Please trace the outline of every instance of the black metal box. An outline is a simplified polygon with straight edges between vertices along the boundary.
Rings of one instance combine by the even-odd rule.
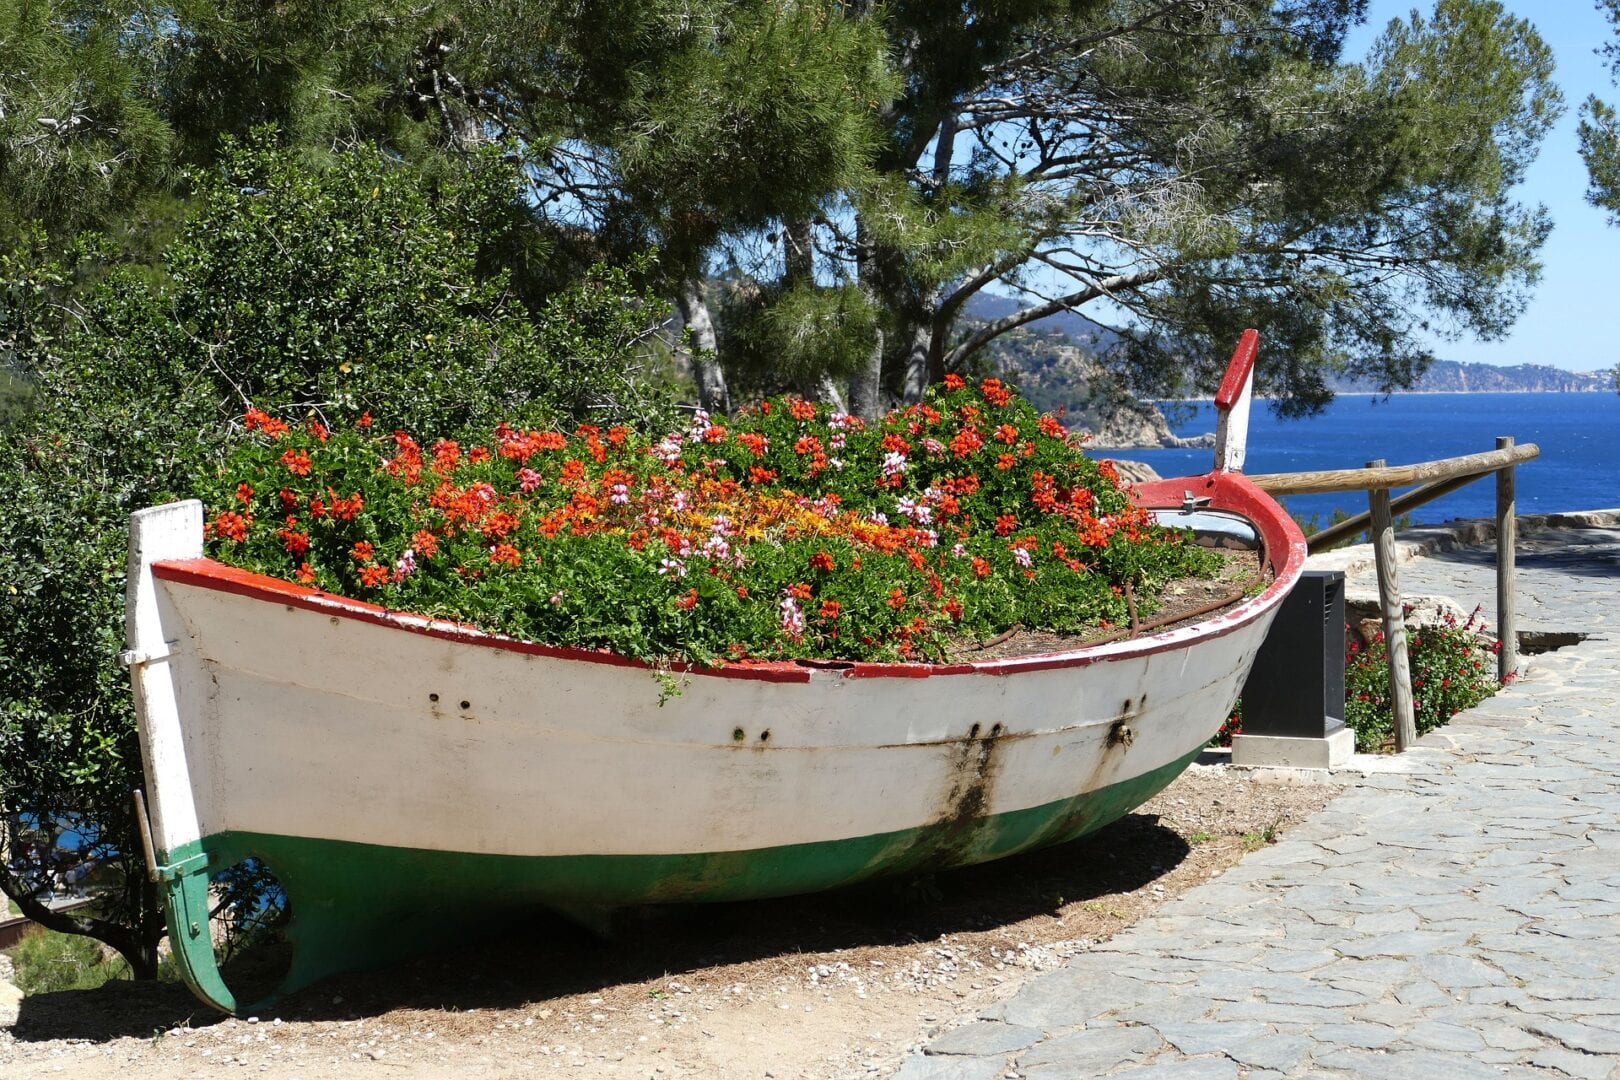
[[[1342,571],[1306,571],[1282,605],[1257,655],[1242,693],[1242,732],[1246,735],[1322,738],[1342,728],[1345,702],[1344,671],[1345,614],[1344,575]]]

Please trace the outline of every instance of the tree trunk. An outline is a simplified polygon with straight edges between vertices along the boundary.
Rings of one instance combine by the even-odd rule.
[[[690,277],[682,280],[676,299],[678,312],[691,335],[689,357],[698,388],[700,404],[704,410],[722,412],[729,411],[729,396],[723,371],[715,357],[717,342],[713,322],[707,305],[701,280]]]
[[[809,218],[797,217],[784,221],[783,229],[784,251],[784,283],[790,287],[799,283],[812,281],[814,272],[812,226]]]
[[[930,323],[919,321],[912,325],[907,349],[903,401],[909,405],[920,401],[931,380],[932,333]]]
[[[883,413],[882,366],[885,343],[885,334],[880,324],[876,329],[875,338],[866,362],[851,380],[849,404],[851,413],[867,421],[876,421]],[[856,217],[856,276],[867,302],[880,310],[883,306],[874,280],[877,260],[869,248],[870,241],[861,219]]]
[[[866,421],[876,421],[883,413],[882,364],[885,341],[884,333],[880,327],[876,332],[874,342],[867,361],[851,380],[849,408],[852,413]]]
[[[784,283],[789,287],[814,284],[814,258],[812,224],[808,217],[796,217],[785,220],[783,228],[784,252]],[[829,373],[822,371],[815,374],[807,395],[830,404],[840,412],[845,411],[844,393]]]

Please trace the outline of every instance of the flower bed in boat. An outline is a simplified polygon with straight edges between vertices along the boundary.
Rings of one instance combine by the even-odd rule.
[[[1054,416],[1041,416],[992,378],[973,386],[954,376],[919,403],[870,424],[799,398],[776,398],[724,420],[698,412],[687,429],[648,439],[628,429],[581,426],[571,434],[498,427],[487,444],[425,442],[362,420],[340,431],[311,420],[293,424],[250,409],[244,438],[219,474],[202,483],[210,553],[221,561],[398,609],[471,623],[488,630],[549,644],[602,649],[651,661],[720,662],[753,658],[815,657],[857,660],[939,660],[958,641],[990,638],[1015,626],[1060,635],[1086,634],[1128,620],[1127,590],[1146,619],[1167,582],[1219,573],[1219,558],[1131,505],[1110,462],[1091,459]]]

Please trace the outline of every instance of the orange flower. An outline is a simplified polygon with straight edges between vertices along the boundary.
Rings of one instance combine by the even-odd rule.
[[[356,426],[361,429],[366,429],[372,426],[373,422],[373,418],[369,411],[364,411],[356,422]]]
[[[994,435],[1000,441],[1010,446],[1017,441],[1019,434],[1018,429],[1014,426],[1010,424],[1001,424],[995,430]]]
[[[411,540],[412,549],[420,556],[430,560],[438,554],[439,546],[437,537],[431,532],[427,530],[419,530],[413,533]]]
[[[789,404],[789,410],[794,419],[802,421],[808,421],[814,419],[816,415],[816,409],[814,405],[801,399],[793,399]]]
[[[983,446],[983,440],[977,429],[970,425],[962,428],[951,440],[950,447],[954,455],[959,458],[964,458],[975,452]]]
[[[819,614],[821,618],[831,621],[837,620],[841,614],[841,605],[838,601],[832,600],[825,600],[821,602],[819,609]]]
[[[237,542],[246,541],[250,520],[235,511],[224,511],[217,515],[212,524],[212,531],[215,536]]]
[[[351,549],[351,557],[360,563],[369,563],[375,558],[374,546],[369,541],[357,541]]]
[[[515,546],[509,543],[502,543],[494,546],[490,554],[490,559],[493,563],[516,567],[521,563],[521,554]]]
[[[1037,425],[1040,432],[1050,437],[1061,439],[1066,439],[1068,431],[1051,413],[1040,415]]]
[[[788,595],[797,600],[810,600],[812,593],[812,589],[808,584],[800,583],[796,583],[787,587],[786,591]]]
[[[887,605],[896,610],[898,610],[904,606],[906,602],[906,597],[900,588],[894,588],[890,592],[886,601]]]
[[[389,577],[389,569],[379,564],[374,564],[365,567],[361,572],[360,577],[361,584],[366,587],[377,587],[385,583]]]
[[[1009,453],[1002,453],[997,457],[996,467],[998,471],[1007,471],[1012,469],[1016,464],[1016,460],[1013,454]]]
[[[976,577],[983,578],[990,576],[992,569],[989,563],[981,557],[976,556],[972,558],[971,564],[973,571]]]
[[[287,450],[281,456],[279,460],[293,475],[308,476],[311,471],[311,460],[307,452],[300,450]]]
[[[263,411],[250,407],[246,412],[244,419],[244,428],[250,431],[257,428],[274,438],[278,438],[288,431],[288,426],[285,422],[270,416]]]
[[[833,570],[835,566],[832,556],[825,551],[819,551],[808,560],[812,569],[829,572]]]
[[[237,485],[236,492],[237,499],[245,506],[250,505],[254,494],[254,490],[251,485],[244,482]]]
[[[440,439],[434,443],[432,449],[434,470],[443,475],[453,470],[459,462],[461,455],[461,451],[458,443],[452,440]]]
[[[307,561],[301,562],[294,576],[298,582],[305,585],[310,585],[314,584],[315,578],[315,574],[309,563]]]
[[[697,604],[699,595],[697,588],[691,588],[685,595],[676,601],[678,607],[689,610]]]
[[[1008,512],[997,517],[994,529],[998,536],[1006,536],[1018,528],[1018,522],[1016,516]]]
[[[990,404],[1000,407],[1004,407],[1009,404],[1012,398],[1011,392],[1004,388],[1000,380],[993,378],[986,378],[981,382],[980,387],[985,398]]]
[[[946,390],[951,391],[961,390],[966,387],[966,382],[959,374],[953,373],[947,373],[944,378],[944,386]]]

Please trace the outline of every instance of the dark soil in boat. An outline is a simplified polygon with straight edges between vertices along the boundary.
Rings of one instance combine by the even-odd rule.
[[[1031,974],[1052,968],[1150,915],[1160,904],[1206,881],[1318,810],[1339,788],[1264,778],[1223,768],[1194,768],[1138,811],[1081,841],[982,866],[807,897],[748,903],[646,909],[620,921],[615,939],[603,941],[539,912],[474,945],[374,973],[327,980],[252,1021],[212,1015],[177,984],[112,983],[98,990],[44,994],[24,1000],[15,1029],[0,1028],[0,1076],[13,1080],[72,1074],[77,1080],[124,1080],[131,1076],[192,1076],[228,1065],[246,1074],[359,1080],[377,1076],[522,1078],[556,1076],[640,1080],[760,1078],[826,1080],[889,1075],[907,1051],[956,1020],[1009,995]]]
[[[1211,579],[1189,578],[1171,582],[1150,607],[1144,603],[1138,617],[1143,624],[1157,624],[1141,631],[1146,634],[1170,629],[1180,624],[1207,619],[1255,594],[1272,577],[1269,573],[1262,577],[1258,553],[1244,550],[1218,550],[1225,562],[1219,576]],[[968,662],[1064,652],[1131,636],[1130,627],[1101,627],[1084,634],[1062,634],[1018,628],[983,642],[965,638],[951,643],[946,662]]]

